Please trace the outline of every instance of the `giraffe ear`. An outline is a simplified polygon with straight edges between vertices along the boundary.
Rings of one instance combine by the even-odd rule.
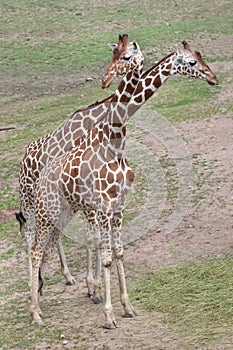
[[[134,51],[137,51],[135,52],[140,51],[140,48],[136,41],[133,41],[133,47]]]
[[[108,45],[111,49],[113,51],[117,46],[117,44],[108,44]]]

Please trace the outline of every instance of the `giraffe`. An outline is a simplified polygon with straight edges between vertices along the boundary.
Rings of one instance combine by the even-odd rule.
[[[121,233],[122,220],[124,209],[125,196],[134,179],[134,174],[124,154],[126,135],[126,119],[133,115],[169,76],[177,73],[192,78],[199,78],[215,86],[219,82],[210,68],[204,63],[199,52],[192,52],[187,43],[183,42],[184,50],[178,50],[168,55],[140,77],[140,64],[126,74],[114,95],[105,118],[102,122],[88,132],[88,136],[80,138],[75,147],[43,169],[37,181],[35,192],[36,222],[34,234],[35,238],[30,251],[33,267],[33,278],[30,309],[34,324],[43,324],[40,314],[38,294],[39,283],[38,278],[40,270],[51,252],[54,241],[58,240],[60,234],[72,215],[79,210],[95,210],[97,217],[98,225],[101,235],[101,258],[104,271],[105,289],[105,304],[104,308],[106,321],[104,328],[113,329],[117,327],[111,302],[110,283],[110,271],[113,259],[111,243],[113,239],[114,254],[116,261],[120,290],[120,298],[123,309],[123,317],[135,317],[136,313],[128,297],[123,262],[124,254]]]
[[[35,222],[34,203],[34,191],[35,183],[42,169],[55,158],[60,156],[75,145],[76,140],[83,135],[97,123],[103,119],[107,111],[109,102],[113,96],[111,95],[105,99],[90,106],[84,109],[78,110],[61,126],[50,134],[42,137],[36,141],[28,145],[21,165],[20,174],[20,189],[21,205],[20,212],[16,213],[16,217],[20,223],[20,231],[24,235],[29,248],[33,239],[32,232],[32,228]],[[113,56],[104,76],[103,81],[108,81],[108,87],[115,77],[125,74],[130,69],[132,57],[136,55],[141,55],[140,48],[136,42],[129,42],[127,34],[119,35],[118,44],[112,44]],[[96,242],[96,273],[94,282],[91,262],[92,256],[92,240],[96,237],[97,227],[95,212],[90,211],[85,213],[88,219],[88,229],[86,238],[87,248],[87,279],[88,295],[97,303],[102,301],[100,282],[100,255],[98,245]],[[57,240],[57,246],[62,268],[62,273],[66,280],[66,284],[71,285],[76,283],[68,268],[65,257],[61,239]],[[31,287],[31,277],[32,271],[30,257],[29,258],[29,287]],[[26,231],[23,230],[26,222]],[[104,89],[104,84],[101,85]]]
[[[202,80],[206,81],[210,85],[218,85],[218,80],[215,75],[207,64],[203,61],[201,53],[197,51],[192,51],[190,47],[184,39],[182,42],[184,50],[178,50],[174,53],[169,54],[160,61],[154,66],[148,70],[143,74],[137,87],[133,95],[133,100],[129,101],[132,108],[129,108],[129,116],[133,115],[137,109],[141,107],[170,76],[176,74],[183,75],[188,77]]]
[[[39,192],[42,197],[37,193],[37,188],[42,188],[47,187],[48,183],[43,182],[50,166],[44,168],[36,182],[35,212],[36,216],[36,231],[34,235],[35,238],[31,246],[30,252],[33,266],[31,300],[30,311],[32,315],[34,323],[42,324],[41,313],[38,303],[38,290],[42,287],[39,283],[39,278],[41,281],[41,270],[49,256],[54,244],[59,238],[60,233],[68,218],[78,210],[82,208],[85,213],[89,211],[95,211],[98,222],[98,229],[101,233],[101,227],[97,207],[91,204],[94,199],[92,192],[86,193],[85,186],[80,184],[84,191],[80,196],[80,203],[74,206],[70,205],[72,201],[65,203],[64,212],[56,212],[54,205],[56,201],[56,197],[61,192],[58,187],[49,189],[49,195],[46,200],[47,204],[51,205],[50,209],[53,211],[55,221],[50,223],[46,222],[41,216],[43,209],[38,211],[39,202],[42,203],[44,198],[44,191]],[[79,143],[73,149],[83,155],[80,158],[80,167],[77,163],[77,169],[83,181],[91,182],[91,186],[99,186],[96,181],[92,182],[92,176],[88,175],[86,176],[88,164],[88,158],[95,154],[97,158],[94,161],[94,166],[91,172],[98,171],[97,163],[104,165],[107,158],[112,159],[113,148],[106,151],[103,146],[108,142],[111,146],[112,138],[118,135],[118,122],[112,122],[112,130],[105,131],[105,127],[108,127],[108,123],[104,122],[89,131],[87,137],[80,138]],[[108,107],[113,120],[116,119],[114,113],[115,107],[111,110],[111,105],[117,106],[121,110],[125,109],[130,99],[132,91],[135,89],[141,73],[143,64],[143,56],[136,53],[131,62],[131,69],[125,76]],[[125,316],[134,315],[135,313],[128,299],[125,283],[122,263],[119,263],[118,271],[123,293],[122,294],[122,302],[125,308]],[[56,171],[51,173],[52,184],[54,184],[54,175],[59,173],[66,158],[66,154],[56,159],[52,163],[52,168]],[[127,163],[122,162],[125,169],[121,175],[123,180],[126,175],[131,178],[132,172]],[[116,327],[110,321],[110,311],[107,306],[106,311],[107,321],[106,328]],[[109,257],[102,255],[102,260],[104,265],[108,265],[108,272],[110,272]],[[108,221],[114,220],[117,228],[119,221],[117,216],[113,218],[107,214]],[[92,152],[86,153],[88,145],[96,149]],[[59,183],[63,189],[65,184]],[[108,139],[106,132],[111,134]],[[59,222],[60,214],[63,216]],[[43,231],[45,227],[48,234]],[[37,235],[37,231],[43,233]],[[99,242],[100,250],[103,250]],[[125,90],[123,95],[121,89]],[[106,139],[101,141],[101,137]],[[103,205],[108,206],[107,202]],[[46,204],[45,211],[48,209]],[[117,155],[113,155],[114,159]],[[106,207],[108,211],[111,209]],[[39,251],[43,252],[40,255]],[[50,171],[48,175],[50,178]],[[110,302],[109,296],[108,301]]]

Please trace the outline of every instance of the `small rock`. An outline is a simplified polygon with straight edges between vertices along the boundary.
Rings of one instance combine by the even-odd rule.
[[[63,345],[67,345],[68,343],[67,339],[66,341],[65,339],[62,343]]]

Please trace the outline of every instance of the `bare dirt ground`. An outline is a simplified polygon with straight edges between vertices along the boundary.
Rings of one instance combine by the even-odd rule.
[[[164,224],[162,220],[156,222],[154,228],[145,236],[143,241],[136,241],[133,246],[127,246],[125,253],[127,276],[130,291],[131,274],[139,270],[171,264],[179,264],[199,254],[208,257],[230,253],[232,254],[233,248],[232,228],[233,222],[233,198],[232,177],[233,155],[232,147],[233,141],[233,130],[232,115],[225,112],[224,104],[232,100],[233,92],[233,86],[228,84],[226,88],[223,84],[221,93],[218,97],[222,104],[222,113],[213,116],[209,119],[188,121],[174,124],[177,130],[185,141],[190,154],[197,154],[197,159],[193,162],[194,190],[195,196],[201,195],[201,199],[197,205],[192,205],[183,220],[170,235],[164,231]],[[76,276],[77,284],[69,287],[65,287],[62,279],[51,288],[49,292],[44,294],[42,307],[52,300],[56,301],[56,307],[51,311],[58,313],[61,319],[66,319],[66,325],[80,325],[78,341],[66,334],[66,326],[64,328],[64,340],[58,336],[52,347],[44,342],[38,342],[34,348],[39,350],[52,349],[89,349],[94,350],[137,349],[150,350],[154,349],[185,350],[178,339],[171,338],[169,327],[160,322],[162,315],[156,312],[148,313],[139,305],[134,305],[138,312],[138,317],[134,319],[125,319],[121,317],[121,308],[118,299],[115,266],[113,272],[114,308],[119,328],[110,332],[102,329],[101,325],[104,321],[102,305],[94,305],[86,298],[85,273],[83,267]],[[217,63],[211,65],[226,74],[232,67],[232,62],[227,64]],[[50,326],[54,328],[62,322],[56,316],[49,320]],[[73,313],[66,309],[66,300],[74,299]],[[218,346],[215,350],[232,349],[233,343]],[[20,263],[26,265],[26,253],[21,254]],[[6,219],[10,219],[8,213],[2,213]],[[74,246],[69,254],[76,254]],[[27,292],[20,297],[26,300]],[[195,349],[204,349],[202,344]],[[23,278],[27,281],[26,272]],[[7,345],[2,349],[10,349]],[[202,182],[201,187],[196,184]]]

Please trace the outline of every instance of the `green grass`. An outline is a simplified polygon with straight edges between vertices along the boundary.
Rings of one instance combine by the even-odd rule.
[[[136,6],[128,6],[124,1],[120,1],[115,5],[106,6],[100,2],[95,6],[91,3],[85,5],[80,1],[75,4],[70,1],[65,2],[60,0],[55,3],[51,1],[30,2],[21,0],[17,3],[10,1],[3,1],[1,5],[3,15],[0,21],[0,25],[3,29],[2,34],[3,40],[1,44],[0,62],[1,60],[0,70],[1,74],[26,74],[30,76],[40,74],[51,74],[77,72],[81,69],[86,69],[105,61],[109,56],[106,45],[109,42],[116,41],[116,33],[127,32],[135,39],[139,41],[143,48],[149,45],[156,48],[178,43],[183,39],[199,33],[231,34],[232,17],[230,13],[231,5],[229,1],[225,1],[223,6],[214,7],[211,0],[205,2],[208,7],[213,9],[211,16],[207,16],[203,2],[197,1],[195,6],[190,12],[189,1],[178,1],[174,4],[169,5],[150,0],[146,5],[138,2]],[[130,18],[130,28],[127,23]],[[174,11],[178,13],[174,17]],[[103,12],[104,14],[104,26],[103,23]],[[163,14],[162,20],[160,10]]]
[[[221,86],[211,87],[206,82],[187,79],[184,77],[179,77],[177,78],[168,80],[158,91],[158,94],[149,101],[150,106],[157,112],[160,113],[171,122],[178,122],[194,118],[196,119],[207,118],[216,113],[221,109],[221,105],[216,103],[216,99],[221,92]]]
[[[15,252],[14,248],[10,248],[12,249],[8,249],[6,252],[2,253],[0,257],[2,258],[0,259],[7,260],[15,253]]]
[[[233,285],[233,261],[232,256],[227,256],[208,261],[199,261],[189,262],[183,266],[179,267],[168,267],[155,270],[140,279],[136,284],[133,291],[133,295],[134,299],[140,301],[150,312],[155,311],[163,314],[163,321],[175,332],[177,340],[183,338],[186,346],[201,344],[209,349],[214,349],[216,345],[223,340],[226,342],[232,338],[233,324],[233,305],[232,301]]]

